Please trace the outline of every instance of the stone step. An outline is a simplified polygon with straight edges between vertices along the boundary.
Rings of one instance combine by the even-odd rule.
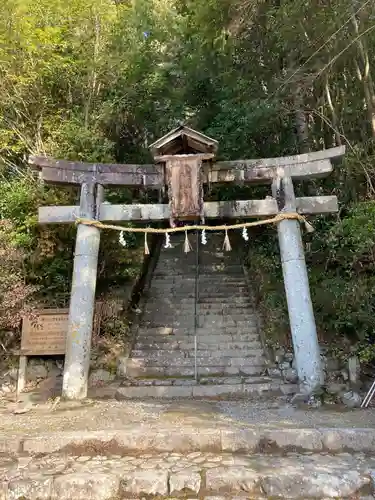
[[[192,290],[165,291],[159,288],[156,290],[151,289],[148,295],[148,303],[152,304],[177,306],[179,304],[213,304],[217,303],[225,305],[235,306],[241,304],[247,304],[250,308],[252,304],[250,297],[246,293],[237,295],[233,294],[229,295],[223,291],[222,293],[208,292],[202,293],[197,295],[197,299],[194,291]]]
[[[258,319],[257,315],[251,310],[249,311],[245,309],[227,310],[220,309],[220,310],[203,309],[203,310],[197,308],[196,314],[199,319],[203,321],[213,321],[217,318],[218,321],[225,322],[249,321],[256,322]],[[195,317],[195,311],[194,306],[187,308],[170,307],[168,308],[159,306],[157,307],[147,307],[144,311],[144,316],[153,317],[151,316],[159,317],[162,315],[166,318],[166,322],[173,320],[190,319]]]
[[[216,278],[216,279],[212,276],[207,277],[204,275],[199,275],[198,280],[198,284],[201,286],[208,286],[213,285],[222,287],[226,285],[231,288],[235,288],[240,287],[247,288],[248,286],[247,282],[243,279],[236,278],[232,278],[231,276],[226,277],[221,275]],[[166,285],[175,286],[195,286],[196,278],[191,276],[180,276],[175,278],[165,277],[161,277],[155,276],[152,280],[151,284],[157,286],[162,286]]]
[[[168,367],[175,365],[182,367],[189,367],[194,366],[194,356],[185,357],[183,352],[171,353],[168,357],[164,355],[159,356],[159,352],[148,353],[148,356],[138,357],[132,356],[127,363],[129,367],[143,367],[154,366],[157,362],[157,366]],[[198,353],[197,358],[197,365],[204,367],[219,366],[228,367],[226,366],[239,367],[253,364],[258,366],[264,363],[263,350],[253,351],[247,357],[242,356],[234,357],[225,354],[217,357],[210,356],[210,354],[204,355]],[[209,353],[209,351],[205,351],[205,353]]]
[[[259,341],[259,336],[255,331],[252,333],[224,333],[219,331],[218,333],[198,333],[197,340],[201,345],[205,344],[221,346],[230,342],[250,342]],[[146,329],[145,333],[139,335],[137,341],[142,342],[156,342],[160,343],[179,342],[194,342],[194,331],[189,334],[161,335],[149,334]]]
[[[263,383],[243,384],[221,384],[213,385],[209,384],[205,385],[183,385],[175,386],[171,385],[145,386],[131,386],[118,388],[116,395],[116,400],[131,399],[154,398],[164,398],[168,399],[181,398],[212,398],[224,396],[233,396],[244,397],[250,394],[259,395],[265,392],[272,390],[272,384],[268,382]]]
[[[18,499],[31,500],[37,498],[67,500],[104,500],[134,498],[156,498],[160,500],[174,498],[199,498],[203,500],[256,499],[260,500],[273,498],[298,500],[340,498],[364,500],[375,496],[374,474],[375,458],[359,454],[323,455],[308,455],[301,453],[288,453],[284,456],[274,456],[259,454],[252,455],[210,452],[167,452],[153,453],[147,452],[122,455],[82,453],[79,457],[64,454],[41,457],[37,455],[26,460],[22,457],[3,463],[4,481],[2,487],[4,500]]]
[[[133,378],[142,377],[193,377],[195,374],[194,366],[175,366],[171,365],[167,366],[137,366],[130,363],[126,368],[126,375]],[[244,376],[263,375],[266,369],[265,365],[263,363],[259,365],[252,364],[237,366],[225,366],[221,365],[215,366],[206,366],[198,365],[197,370],[198,374],[203,376],[216,376],[239,375]]]
[[[216,280],[218,281],[208,280],[203,282],[202,280],[198,280],[198,290],[202,292],[205,291],[209,291],[215,288],[215,291],[222,292],[220,291],[225,291],[225,287],[226,289],[232,292],[241,291],[246,292],[248,291],[248,287],[246,283],[241,283],[237,280],[232,281],[228,281]],[[191,289],[195,289],[195,280],[191,279],[182,279],[178,281],[157,280],[157,279],[152,280],[151,285],[159,289],[168,290],[173,290],[177,288],[182,288],[187,290]]]
[[[244,317],[247,321],[258,322],[258,316],[251,310],[247,312],[245,308],[241,310],[226,311],[221,308],[220,310],[212,310],[208,309],[204,310],[197,310],[196,317],[202,322],[207,322],[216,320],[223,322],[235,323],[239,317]],[[194,307],[188,308],[182,310],[173,307],[169,308],[163,307],[147,309],[144,310],[142,318],[146,321],[151,321],[153,317],[158,318],[162,316],[166,318],[166,323],[173,321],[187,320],[195,319],[195,312]],[[244,315],[241,311],[246,311],[246,313]]]
[[[174,350],[188,351],[193,350],[195,345],[193,341],[189,342],[185,341],[174,341],[170,340],[169,342],[163,341],[153,340],[147,342],[139,341],[134,345],[133,353],[136,351],[145,351],[164,350],[167,352]],[[258,349],[262,348],[260,340],[254,340],[246,342],[237,341],[239,342],[231,341],[226,343],[222,343],[218,345],[214,344],[204,343],[198,340],[197,345],[199,350],[209,350],[215,352],[215,351],[238,350],[242,352],[247,350]]]
[[[20,453],[22,458],[34,456],[44,457],[49,454],[68,456],[70,454],[96,456],[102,453],[106,456],[113,448],[116,454],[125,456],[131,452],[136,454],[158,452],[218,452],[245,453],[250,457],[260,452],[268,458],[277,453],[279,458],[291,451],[293,456],[299,456],[295,452],[315,454],[318,459],[328,453],[335,454],[337,463],[358,453],[375,457],[375,427],[363,428],[362,418],[337,421],[337,411],[327,419],[318,411],[318,422],[301,411],[301,422],[294,416],[288,423],[282,415],[291,415],[287,407],[275,421],[275,406],[269,406],[272,417],[263,423],[261,419],[263,412],[267,413],[268,403],[255,409],[256,419],[252,415],[246,423],[251,405],[241,402],[233,406],[238,416],[238,425],[233,425],[233,418],[222,420],[222,425],[218,425],[218,420],[207,419],[207,408],[197,407],[197,422],[190,419],[194,406],[190,409],[185,408],[185,421],[181,415],[183,426],[178,417],[173,424],[171,419],[157,419],[157,426],[154,418],[142,419],[146,416],[142,410],[142,417],[134,421],[130,420],[128,424],[118,419],[122,404],[105,406],[105,414],[113,415],[115,423],[118,427],[113,428],[112,420],[102,419],[103,414],[96,412],[96,419],[87,421],[87,415],[95,411],[95,406],[86,411],[84,406],[78,406],[73,413],[75,420],[80,424],[78,430],[73,430],[65,425],[61,429],[55,425],[43,432],[40,425],[29,427],[27,433],[20,433],[20,424],[14,423],[19,432],[9,432],[9,421],[6,433],[0,435],[0,447],[2,458],[6,456],[16,458]],[[156,404],[144,409],[149,416],[162,417],[164,411]],[[130,404],[123,409],[126,414],[128,407],[134,417],[143,406]],[[222,405],[207,405],[211,415],[222,411]],[[228,410],[221,415],[232,417],[231,403],[223,406]],[[61,420],[65,412],[57,412],[56,420]],[[175,406],[163,405],[167,413],[169,409],[176,410]],[[326,422],[336,423],[327,427]],[[373,415],[369,421],[373,423]],[[32,422],[36,423],[35,415]],[[19,468],[14,471],[19,474]]]
[[[162,366],[164,367],[177,365],[181,367],[189,367],[195,365],[195,354],[193,349],[190,351],[147,351],[133,351],[131,356],[128,360],[127,366],[132,367]],[[239,366],[253,364],[257,366],[264,364],[265,360],[262,349],[255,351],[235,351],[231,354],[225,351],[198,350],[196,360],[198,366],[203,366],[207,367],[214,366]]]
[[[199,318],[198,325],[199,329],[213,330],[217,332],[220,329],[232,328],[238,330],[245,330],[255,329],[257,326],[257,319],[235,320],[229,317],[216,317],[216,319]],[[160,317],[147,318],[143,323],[143,327],[163,328],[162,327],[191,329],[194,328],[195,321],[194,314],[189,317],[183,317],[180,319],[169,319],[164,317],[166,321],[163,321],[163,317],[160,313]]]
[[[229,321],[221,325],[211,322],[207,322],[204,327],[198,325],[195,329],[195,321],[188,322],[184,321],[183,323],[176,321],[175,322],[161,325],[159,321],[156,322],[149,320],[143,322],[142,326],[138,330],[139,335],[145,334],[150,335],[150,333],[154,335],[171,336],[181,335],[182,336],[195,335],[195,332],[198,336],[203,335],[230,335],[251,334],[258,333],[257,322],[253,321],[252,323],[236,324]],[[186,327],[184,323],[188,323]]]
[[[125,380],[121,385],[125,387],[156,386],[186,386],[209,385],[221,385],[250,384],[266,384],[270,383],[278,387],[277,382],[274,378],[266,376],[258,376],[246,377],[235,375],[231,376],[224,376],[220,377],[202,376],[199,377],[199,382],[196,381],[194,377],[177,378],[173,377],[145,378],[139,377],[135,379]],[[293,385],[293,389],[296,390],[296,385]]]

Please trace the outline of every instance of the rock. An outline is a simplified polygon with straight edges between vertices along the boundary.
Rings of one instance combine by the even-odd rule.
[[[340,371],[342,378],[345,382],[349,380],[349,375],[347,370],[344,369]]]
[[[51,496],[53,478],[48,478],[42,477],[40,479],[36,478],[34,479],[20,479],[11,481],[8,485],[8,493],[7,497],[3,497],[8,500],[31,499],[46,500],[50,500]]]
[[[8,394],[13,392],[17,389],[16,388],[15,384],[5,383],[0,386],[0,391],[4,394]]]
[[[357,356],[353,356],[349,358],[348,363],[348,367],[349,381],[354,384],[358,383],[360,375],[360,364],[359,360]]]
[[[291,366],[290,362],[285,361],[279,364],[279,368],[284,371],[284,370],[288,370]]]
[[[340,368],[340,363],[338,359],[330,357],[331,358],[327,358],[326,365],[326,370],[330,372],[338,371]]]
[[[86,473],[74,473],[62,475],[55,478],[54,483],[52,500],[112,500],[113,498],[117,498],[119,487],[119,479],[113,475],[95,472],[95,474]]]
[[[294,395],[291,399],[291,404],[299,405],[300,404],[307,404],[309,400],[310,396],[309,394],[298,392],[298,393]]]
[[[92,372],[91,373],[89,379],[89,386],[94,386],[110,382],[116,377],[113,374],[106,370],[102,369],[98,369]]]
[[[286,352],[284,356],[284,360],[287,362],[292,363],[292,362],[294,358],[294,353],[292,352]]]
[[[129,358],[123,356],[118,359],[117,372],[117,376],[121,378],[126,377],[128,373],[127,374],[127,369]]]
[[[331,382],[327,384],[326,389],[327,393],[334,395],[338,394],[342,392],[347,388],[345,384],[336,382]]]
[[[265,478],[261,482],[263,490],[268,497],[279,497],[292,499],[303,498],[332,498],[353,497],[358,491],[369,483],[369,479],[365,475],[361,475],[358,471],[353,471],[345,472],[337,470],[336,474],[333,472],[328,473],[318,470],[314,471],[314,474],[309,474],[299,471],[288,470],[285,475],[280,471]]]
[[[319,408],[323,405],[322,400],[320,396],[316,395],[312,394],[314,395],[311,395],[308,401],[308,405],[313,408]]]
[[[26,379],[31,381],[35,381],[39,379],[47,378],[48,374],[47,370],[44,364],[42,363],[37,364],[35,363],[28,363],[27,368],[27,374]]]
[[[281,371],[279,368],[269,367],[271,368],[267,368],[267,370],[268,376],[273,377],[281,377],[282,372]]]
[[[207,490],[216,492],[219,491],[247,492],[251,493],[254,489],[258,480],[258,473],[254,470],[244,467],[230,467],[220,466],[222,467],[211,468],[206,471],[206,486]]]
[[[199,492],[201,484],[201,477],[199,473],[194,471],[190,469],[185,469],[182,471],[176,472],[171,474],[170,479],[170,493],[179,492],[185,492],[186,490],[191,491],[195,493]]]
[[[361,396],[357,393],[353,391],[349,391],[342,393],[340,397],[341,400],[344,405],[350,408],[358,408],[361,406],[362,400]]]
[[[121,481],[121,493],[123,494],[128,493],[138,495],[144,494],[145,495],[168,495],[168,472],[165,470],[136,470],[128,473]]]
[[[16,367],[12,367],[7,373],[7,375],[11,380],[16,381],[17,381],[18,377],[18,368]]]
[[[283,371],[283,376],[285,380],[286,381],[290,383],[297,383],[298,381],[298,374],[296,369],[292,368],[289,368]]]
[[[275,362],[280,363],[284,360],[285,350],[285,349],[281,347],[276,350],[274,356]]]
[[[62,375],[62,369],[57,366],[56,362],[50,360],[46,362],[46,366],[48,371],[48,376],[51,377],[58,377]]]

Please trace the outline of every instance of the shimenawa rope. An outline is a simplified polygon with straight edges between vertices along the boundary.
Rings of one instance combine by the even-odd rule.
[[[297,213],[289,213],[281,214],[281,213],[272,218],[257,221],[241,223],[229,225],[207,226],[209,225],[193,225],[169,228],[146,228],[126,227],[102,223],[100,221],[82,218],[77,218],[75,222],[78,224],[82,224],[90,226],[94,226],[100,229],[110,229],[123,232],[136,233],[168,234],[178,232],[185,232],[194,230],[217,231],[227,231],[236,229],[240,229],[252,227],[269,224],[278,223],[284,220],[296,220],[304,224],[307,232],[313,232],[314,230],[313,226],[307,221],[305,217]]]

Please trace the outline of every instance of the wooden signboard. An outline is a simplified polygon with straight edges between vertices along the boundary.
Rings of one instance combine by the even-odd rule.
[[[69,309],[46,309],[37,311],[30,317],[24,317],[22,329],[21,348],[20,354],[28,356],[33,355],[61,355],[65,354],[66,335],[68,327],[68,321]]]
[[[41,309],[33,312],[32,316],[27,316],[23,317],[21,343],[21,348],[19,352],[19,366],[17,386],[17,392],[20,393],[24,389],[26,381],[27,360],[28,356],[55,355],[65,355],[67,331],[68,327],[69,309]],[[100,327],[100,314],[102,303],[97,301],[94,322],[93,337],[97,334]]]

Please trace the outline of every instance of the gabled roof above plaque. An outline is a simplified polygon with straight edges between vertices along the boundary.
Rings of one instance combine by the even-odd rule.
[[[197,131],[185,126],[179,126],[149,146],[154,157],[159,156],[181,154],[215,153],[218,148],[218,141],[215,140]]]

